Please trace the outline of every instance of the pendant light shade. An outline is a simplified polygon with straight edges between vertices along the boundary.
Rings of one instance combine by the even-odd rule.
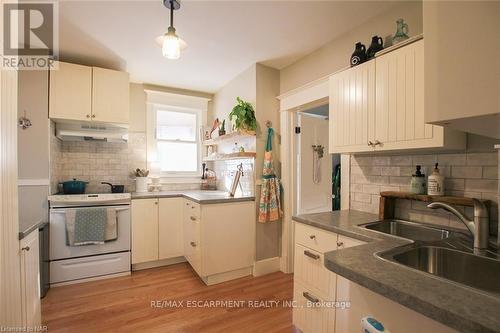
[[[160,38],[162,48],[162,52],[163,56],[169,59],[175,60],[180,58],[180,51],[188,45],[178,37],[176,33],[176,30],[173,25],[174,11],[180,8],[180,2],[177,0],[163,0],[164,6],[170,9],[170,25],[167,32],[162,36]]]
[[[162,50],[163,56],[169,59],[175,60],[180,58],[181,44],[179,37],[175,34],[175,28],[169,26],[167,34],[166,32],[164,36],[163,35]]]

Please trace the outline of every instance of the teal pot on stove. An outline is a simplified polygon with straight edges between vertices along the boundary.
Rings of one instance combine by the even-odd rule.
[[[62,187],[64,195],[65,194],[81,194],[85,193],[86,184],[88,184],[88,182],[81,181],[76,179],[72,179],[74,180],[58,183],[63,186]]]

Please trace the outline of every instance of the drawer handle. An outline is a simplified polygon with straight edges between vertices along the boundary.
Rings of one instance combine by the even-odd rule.
[[[372,141],[368,141],[367,145],[368,143],[368,146],[374,146],[374,143]]]
[[[313,259],[317,260],[321,257],[320,256],[311,252],[307,250],[304,250],[304,255],[305,255]]]
[[[320,300],[309,293],[307,292],[303,292],[303,297],[310,301],[310,302],[315,303],[319,303],[320,301]]]
[[[313,240],[314,239],[317,237],[314,235],[310,235],[309,238]]]
[[[337,246],[340,247],[344,247],[344,242],[340,241],[337,241]]]
[[[196,247],[197,246],[195,242],[190,242],[190,244],[192,247]]]
[[[190,216],[191,221],[196,221],[197,220],[194,216]]]
[[[24,247],[22,247],[21,250],[26,251],[30,251],[30,247],[28,246]]]
[[[376,141],[372,144],[375,146],[378,145],[382,145],[382,143],[378,140],[374,140]]]

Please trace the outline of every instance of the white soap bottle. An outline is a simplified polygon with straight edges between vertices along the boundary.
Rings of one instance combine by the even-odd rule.
[[[437,196],[441,196],[444,195],[444,179],[445,177],[441,175],[438,167],[438,163],[436,163],[434,169],[432,173],[428,178],[427,184],[428,194],[429,195]]]

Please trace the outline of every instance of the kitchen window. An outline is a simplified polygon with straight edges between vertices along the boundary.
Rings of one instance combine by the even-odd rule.
[[[201,175],[201,139],[200,130],[205,122],[208,99],[158,92],[146,91],[148,98],[147,137],[148,150],[147,154],[148,164],[152,174],[168,178],[184,178],[188,179],[197,178]]]
[[[161,173],[176,173],[181,174],[198,173],[200,164],[199,155],[200,145],[198,125],[199,121],[197,112],[179,111],[171,108],[159,106],[156,111],[156,130],[157,160]]]

